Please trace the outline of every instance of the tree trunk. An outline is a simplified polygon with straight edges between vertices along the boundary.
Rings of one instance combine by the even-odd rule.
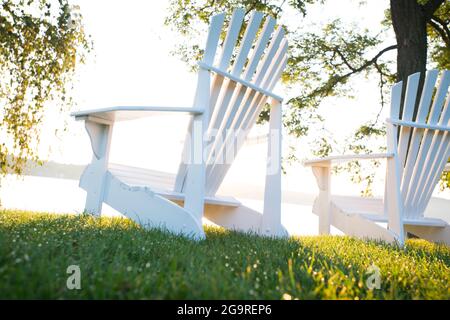
[[[398,49],[397,62],[397,79],[405,81],[410,74],[417,72],[422,72],[426,70],[427,48],[427,31],[426,33],[427,18],[425,10],[423,6],[418,4],[416,0],[390,0],[392,22],[396,37]]]
[[[427,51],[427,31],[426,29],[428,17],[425,8],[417,3],[417,0],[390,0],[391,15],[393,27],[396,37],[398,49],[397,54],[397,81],[402,81],[405,89],[407,77],[416,72],[422,73],[418,92],[420,95],[426,69]],[[416,101],[416,114],[417,110],[418,101]],[[401,109],[400,116],[403,114]]]

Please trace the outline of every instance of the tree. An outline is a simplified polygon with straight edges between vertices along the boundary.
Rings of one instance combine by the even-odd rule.
[[[348,85],[349,79],[357,75],[378,75],[381,108],[385,105],[388,84],[401,80],[406,80],[411,73],[425,71],[428,65],[442,69],[450,68],[450,0],[390,0],[390,7],[386,10],[385,18],[380,24],[380,29],[375,31],[361,30],[353,25],[346,25],[339,19],[331,21],[320,30],[311,32],[306,32],[289,23],[284,25],[288,35],[290,45],[288,66],[283,76],[284,82],[288,84],[298,84],[296,93],[288,102],[289,107],[284,117],[284,123],[290,134],[299,137],[306,135],[311,124],[319,122],[322,118],[315,112],[325,98],[333,96],[351,96],[351,89]],[[165,23],[189,39],[174,51],[190,64],[202,54],[201,48],[191,36],[197,32],[199,25],[206,25],[211,15],[221,12],[231,12],[233,8],[244,7],[248,13],[252,10],[259,10],[280,19],[288,12],[296,12],[299,18],[308,14],[309,5],[326,5],[327,0],[293,0],[289,1],[235,0],[228,1],[222,0],[171,0],[170,11]],[[354,152],[370,152],[370,146],[363,141],[372,136],[385,135],[384,127],[377,118],[361,126],[350,140],[348,148]],[[334,147],[327,137],[319,137],[315,154],[321,156],[327,155]],[[395,32],[396,43],[385,43],[383,35]],[[385,58],[386,53],[397,51],[396,63]],[[267,120],[268,115],[267,110],[261,114],[260,121]]]
[[[38,161],[37,148],[39,141],[40,126],[43,120],[46,103],[51,102],[56,103],[61,109],[71,105],[72,101],[68,90],[77,64],[84,62],[85,54],[90,50],[91,45],[84,32],[81,21],[81,15],[73,10],[78,8],[69,6],[68,0],[49,1],[41,0],[1,0],[0,7],[0,160],[0,176],[10,172],[20,174],[27,160],[33,160]]]

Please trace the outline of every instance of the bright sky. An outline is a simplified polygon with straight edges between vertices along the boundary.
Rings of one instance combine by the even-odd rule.
[[[162,23],[168,13],[166,1],[149,1],[139,0],[117,1],[99,1],[77,0],[84,18],[86,32],[91,35],[94,42],[94,52],[86,65],[80,68],[75,97],[78,103],[77,109],[85,109],[116,105],[157,105],[190,106],[192,102],[196,80],[196,75],[189,72],[184,63],[170,53],[181,39]],[[326,118],[325,127],[339,139],[346,137],[363,122],[374,117],[379,109],[378,90],[374,81],[360,78],[353,80],[356,100],[342,99],[328,99],[319,112]],[[311,6],[306,20],[298,15],[290,14],[284,17],[292,23],[298,23],[306,30],[315,27],[311,24],[320,24],[339,17],[346,22],[357,22],[362,28],[366,27],[370,29],[378,28],[389,1],[368,1],[367,5],[359,6],[357,0],[343,0],[341,1],[328,1],[326,6]],[[51,114],[48,121],[61,121],[66,120],[69,124],[67,133],[60,135],[59,139],[54,139],[53,126],[47,126],[47,131],[44,135],[42,150],[46,153],[51,147],[51,153],[45,158],[68,163],[87,163],[91,157],[87,138],[81,123],[75,124],[73,120],[65,114],[62,120],[60,115]],[[125,143],[125,147],[138,136],[145,139],[145,145],[154,140],[149,134],[159,134],[159,128],[165,128],[164,134],[176,139],[182,139],[184,132],[179,135],[181,119],[174,122],[168,118],[152,124],[153,131],[143,133],[138,124],[129,125],[132,131],[116,129],[115,144]],[[289,96],[293,94],[278,87],[279,93]],[[150,126],[147,120],[141,126],[148,129]],[[121,147],[117,147],[121,154],[128,153]],[[305,149],[301,154],[309,154]],[[116,156],[114,148],[112,158]]]
[[[168,1],[120,0],[106,1],[73,0],[75,4],[79,4],[83,18],[86,32],[92,36],[94,51],[86,64],[80,68],[75,95],[79,110],[117,105],[153,105],[188,106],[192,104],[197,75],[189,72],[184,63],[170,53],[181,40],[178,35],[165,26],[163,22],[168,13]],[[147,119],[121,124],[115,127],[111,157],[112,162],[175,172],[179,161],[185,130],[186,119],[179,116]],[[328,99],[319,111],[325,118],[325,128],[333,134],[334,138],[342,141],[360,125],[375,116],[379,110],[379,99],[376,81],[357,78],[352,83],[356,99]],[[67,113],[61,116],[52,111],[48,118],[51,125],[45,127],[42,142],[43,158],[65,163],[87,164],[91,157],[90,144],[82,123],[75,122]],[[369,1],[367,5],[359,6],[357,0],[328,1],[326,6],[310,6],[306,19],[295,13],[289,13],[284,17],[291,23],[297,23],[305,30],[310,30],[333,19],[340,18],[347,23],[357,22],[361,28],[378,29],[389,1]],[[242,165],[235,164],[229,175],[239,177],[243,169],[249,175],[249,167],[262,179],[264,171],[265,146],[261,146],[258,151],[241,149],[238,159]],[[310,140],[304,139],[297,143],[299,158],[310,157]],[[68,122],[68,130],[55,139],[54,124]],[[287,97],[295,95],[279,86],[275,91]],[[265,133],[264,128],[259,128],[260,133]]]

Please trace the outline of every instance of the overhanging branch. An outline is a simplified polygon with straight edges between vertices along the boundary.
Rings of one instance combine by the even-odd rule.
[[[356,73],[358,73],[377,62],[378,59],[385,53],[392,50],[397,49],[397,45],[392,45],[385,48],[379,52],[371,59],[367,61],[362,65],[359,67],[354,69],[350,72],[341,76],[342,77],[339,78],[344,79]]]
[[[432,16],[430,20],[428,22],[433,29],[437,31],[446,44],[447,47],[450,47],[450,30],[445,22],[438,17],[434,16]]]
[[[428,21],[431,17],[432,17],[434,13],[445,0],[430,0],[424,5],[423,5],[425,16]]]

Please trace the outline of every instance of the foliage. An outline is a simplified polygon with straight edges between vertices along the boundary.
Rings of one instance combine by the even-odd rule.
[[[46,107],[50,102],[62,109],[70,106],[72,102],[68,88],[77,64],[84,61],[85,55],[90,49],[91,45],[84,32],[81,22],[81,15],[73,11],[67,0],[50,1],[40,0],[0,0],[0,112],[0,176],[9,172],[21,173],[27,159],[38,160],[37,149],[39,142],[39,134]]]
[[[432,244],[422,240],[408,240],[405,249],[379,242],[358,240],[350,237],[327,236],[294,237],[287,239],[270,239],[211,227],[206,230],[207,240],[196,242],[155,230],[146,231],[124,218],[94,218],[86,216],[43,214],[14,211],[0,211],[0,299],[30,298],[53,299],[450,299],[448,284],[450,280],[450,250],[447,246]],[[67,290],[66,283],[68,275],[66,271],[69,265],[79,265],[81,272],[81,290]],[[369,275],[366,271],[374,263],[381,271],[381,288],[369,290],[366,285]]]

